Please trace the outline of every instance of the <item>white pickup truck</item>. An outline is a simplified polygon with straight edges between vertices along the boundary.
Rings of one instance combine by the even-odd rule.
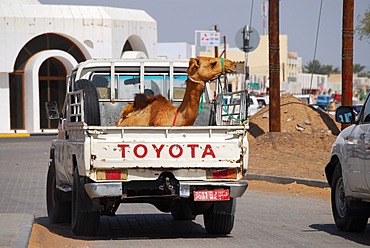
[[[247,126],[226,126],[209,125],[216,122],[214,105],[206,104],[202,113],[198,117],[194,126],[186,127],[115,127],[115,122],[119,119],[122,108],[133,100],[135,93],[161,94],[177,105],[181,102],[185,87],[187,60],[111,59],[109,60],[89,60],[80,64],[73,70],[69,80],[64,105],[60,112],[53,102],[48,102],[46,106],[49,118],[59,120],[58,137],[51,143],[49,168],[47,178],[47,211],[51,223],[71,222],[72,231],[77,235],[93,235],[97,233],[101,215],[114,215],[120,203],[150,203],[163,212],[170,212],[175,220],[192,220],[198,215],[203,214],[205,227],[208,233],[221,234],[230,233],[233,227],[236,204],[236,198],[241,197],[247,189],[248,183],[242,180],[247,171],[248,159]]]
[[[363,106],[359,116],[357,118],[353,107],[347,106],[342,106],[337,108],[335,117],[337,122],[350,125],[341,132],[338,136],[332,147],[330,160],[325,169],[326,176],[332,191],[331,194],[332,210],[335,223],[339,230],[353,232],[361,232],[366,229],[370,215],[370,101],[369,96]]]

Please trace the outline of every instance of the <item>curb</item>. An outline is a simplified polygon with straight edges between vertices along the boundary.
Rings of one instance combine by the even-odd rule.
[[[0,133],[0,138],[14,138],[27,137],[44,136],[55,136],[58,134],[55,132],[51,133]]]
[[[11,138],[26,137],[30,137],[30,134],[28,133],[0,133],[0,138]]]
[[[33,214],[21,213],[0,213],[0,226],[3,228],[0,228],[0,247],[24,248],[28,246],[29,240],[31,235],[32,229],[35,219]]]
[[[20,225],[17,235],[14,241],[13,246],[14,248],[18,248],[28,247],[29,239],[31,235],[33,225],[35,220],[33,215],[31,214],[25,214]]]
[[[327,181],[321,180],[310,179],[293,177],[277,176],[266,175],[260,174],[248,174],[242,179],[251,180],[257,180],[280,184],[288,184],[293,183],[302,184],[308,186],[322,188],[326,188],[330,187]]]

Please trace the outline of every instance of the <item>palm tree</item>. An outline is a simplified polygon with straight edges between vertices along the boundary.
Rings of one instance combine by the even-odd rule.
[[[365,69],[367,67],[360,64],[354,64],[353,67],[353,73],[355,74],[359,74],[363,72]]]
[[[315,59],[310,61],[303,67],[303,71],[306,73],[321,74],[322,74],[322,66],[320,62],[317,60]]]
[[[310,61],[303,67],[303,71],[306,73],[321,74],[325,75],[336,74],[340,73],[340,69],[337,67],[332,66],[334,65],[322,65],[317,59]]]
[[[323,65],[322,68],[322,73],[327,75],[330,76],[332,74],[336,74],[340,73],[340,71],[338,67],[334,67],[333,65]]]
[[[366,72],[362,72],[357,75],[360,77],[365,77],[370,78],[370,71]]]

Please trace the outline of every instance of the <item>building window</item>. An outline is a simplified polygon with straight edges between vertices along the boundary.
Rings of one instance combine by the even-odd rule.
[[[23,74],[17,73],[13,73],[9,75],[10,103],[10,109],[11,125],[11,129],[24,129],[24,112],[23,83]]]

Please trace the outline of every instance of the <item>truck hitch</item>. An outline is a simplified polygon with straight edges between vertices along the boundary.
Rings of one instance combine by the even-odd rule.
[[[171,182],[169,177],[166,177],[165,180],[164,184],[159,186],[159,189],[163,191],[170,191],[171,193],[171,195],[175,195],[176,191],[174,187],[174,186],[171,185]]]
[[[171,195],[176,195],[176,186],[178,189],[178,182],[174,177],[172,174],[167,173],[163,173],[159,176],[158,180],[160,183],[158,189],[162,191],[170,191],[171,193]]]

